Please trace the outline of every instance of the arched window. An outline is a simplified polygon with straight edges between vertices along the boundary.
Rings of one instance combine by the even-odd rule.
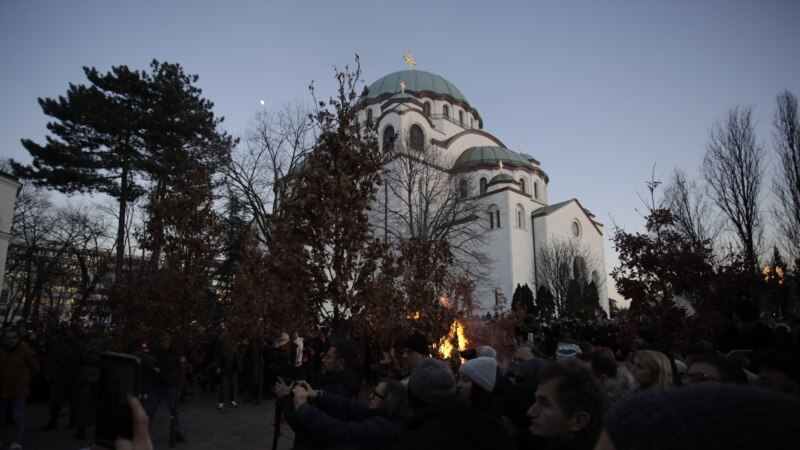
[[[496,205],[490,205],[488,212],[490,229],[500,228],[500,211]]]
[[[487,179],[484,177],[482,177],[479,182],[479,193],[481,194],[485,194],[487,191]]]
[[[534,198],[538,199],[539,197],[539,189],[538,182],[534,182],[533,187],[533,192]]]
[[[571,225],[571,227],[572,233],[575,238],[580,238],[581,234],[581,226],[578,220],[574,219]]]
[[[463,125],[464,123],[464,112],[460,110],[459,113],[459,123]]]
[[[526,181],[524,178],[520,178],[519,182],[520,182],[521,189],[523,193],[527,193]]]
[[[525,229],[525,218],[524,220],[525,215],[524,210],[521,205],[517,205],[516,210],[516,212],[517,228],[521,229]]]
[[[449,118],[449,108],[447,105],[443,105],[443,114],[444,118]]]
[[[394,147],[395,135],[395,131],[392,125],[388,125],[384,130],[383,135],[383,147],[384,151],[388,150],[392,150]]]
[[[422,151],[424,148],[424,134],[422,128],[418,125],[415,124],[410,127],[410,144],[411,148],[418,151]]]
[[[373,119],[373,112],[371,108],[367,108],[367,120],[370,121]]]
[[[430,102],[425,102],[423,105],[423,112],[425,116],[430,116],[431,112],[431,107]]]

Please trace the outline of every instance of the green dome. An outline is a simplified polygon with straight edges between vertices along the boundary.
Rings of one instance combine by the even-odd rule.
[[[517,182],[511,175],[504,173],[495,176],[489,181],[489,185],[497,182],[513,182],[517,183]]]
[[[463,95],[454,85],[439,75],[420,70],[403,70],[384,76],[373,83],[369,86],[368,99],[374,99],[385,94],[394,94],[400,91],[400,81],[405,82],[405,91],[421,92],[426,91],[449,96],[459,101],[468,102]]]
[[[502,147],[492,146],[479,146],[469,148],[462,153],[455,162],[453,168],[467,168],[473,166],[484,166],[482,165],[497,166],[502,161],[504,166],[533,168],[532,164],[524,157],[518,153]]]

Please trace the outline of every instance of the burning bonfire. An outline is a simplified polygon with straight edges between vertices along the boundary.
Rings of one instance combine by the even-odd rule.
[[[465,336],[463,325],[457,318],[451,325],[448,335],[442,339],[438,349],[439,353],[442,358],[447,359],[458,355],[458,353],[467,349],[468,341]]]
[[[458,355],[458,353],[467,349],[468,341],[465,336],[464,325],[456,318],[451,325],[448,335],[442,338],[438,350],[441,357],[447,359]],[[445,296],[440,297],[440,302],[442,306],[448,309],[452,308],[452,301]]]

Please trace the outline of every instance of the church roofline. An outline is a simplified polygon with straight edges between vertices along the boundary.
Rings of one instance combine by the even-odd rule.
[[[575,202],[582,212],[586,215],[588,219],[599,233],[602,235],[601,229],[599,228],[605,226],[594,219],[595,216],[587,209],[583,207],[577,198],[572,198],[572,199],[543,207],[536,210],[531,213],[531,217],[535,219],[536,218],[549,215],[554,212],[562,208],[570,203]]]

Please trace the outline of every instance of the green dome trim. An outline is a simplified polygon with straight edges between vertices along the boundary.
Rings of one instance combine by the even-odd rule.
[[[369,86],[367,99],[374,99],[386,94],[392,95],[400,92],[400,81],[405,82],[405,91],[421,92],[426,91],[449,96],[457,100],[468,103],[463,94],[450,82],[438,75],[428,72],[420,70],[404,70],[389,74],[381,78],[374,82]]]
[[[518,181],[514,179],[511,175],[504,173],[495,176],[490,180],[488,184],[498,183],[503,182],[511,182],[518,183]]]
[[[515,167],[524,167],[529,169],[533,169],[532,164],[524,157],[518,153],[502,147],[494,146],[480,146],[469,148],[462,153],[455,162],[453,168],[456,169],[462,169],[474,166],[498,166],[502,160],[504,166]]]

